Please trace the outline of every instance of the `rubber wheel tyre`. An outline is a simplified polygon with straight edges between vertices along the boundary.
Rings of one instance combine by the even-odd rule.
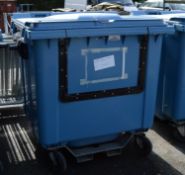
[[[58,151],[51,151],[53,152],[49,152],[49,156],[51,161],[52,161],[52,171],[54,171],[54,174],[66,174],[67,172],[67,162],[65,157],[62,152]]]
[[[180,126],[174,127],[173,131],[173,135],[176,140],[182,143],[185,143],[185,125]]]
[[[138,152],[140,156],[145,157],[149,155],[152,151],[152,144],[150,140],[144,135],[138,135],[136,136],[135,137],[135,144]]]

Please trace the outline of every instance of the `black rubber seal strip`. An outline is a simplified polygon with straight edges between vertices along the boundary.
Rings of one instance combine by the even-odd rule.
[[[67,72],[68,72],[67,68],[68,68],[67,50],[69,39],[63,39],[59,41],[59,53],[60,51],[59,58],[59,97],[62,102],[69,102],[76,101],[93,99],[109,97],[125,95],[133,94],[137,94],[142,92],[144,91],[145,83],[147,54],[148,39],[148,35],[144,35],[140,37],[139,36],[140,46],[140,53],[139,60],[140,58],[138,77],[138,81],[137,86],[131,87],[113,89],[109,90],[95,91],[91,92],[81,93],[68,94],[68,76]]]

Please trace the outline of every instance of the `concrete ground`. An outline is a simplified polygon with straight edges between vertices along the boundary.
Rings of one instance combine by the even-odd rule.
[[[100,175],[104,174],[109,175],[185,175],[185,144],[179,143],[173,139],[172,134],[172,127],[163,122],[156,120],[152,129],[147,133],[147,137],[152,141],[153,145],[153,152],[146,158],[141,158],[135,148],[133,144],[128,145],[120,156],[110,157],[108,158],[102,155],[98,156],[92,161],[78,164],[74,162],[72,158],[69,157],[68,160],[69,170],[67,174],[72,175]],[[1,119],[0,122],[0,175],[53,175],[57,174],[51,167],[51,163],[45,153],[45,152],[40,151],[34,142],[35,139],[31,136],[31,132],[29,123],[25,117],[22,117],[12,116],[8,119]]]

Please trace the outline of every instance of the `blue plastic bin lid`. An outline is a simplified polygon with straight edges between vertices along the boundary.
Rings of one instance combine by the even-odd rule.
[[[49,16],[54,15],[60,14],[63,12],[58,12],[44,11],[32,11],[30,12],[23,12],[25,13],[19,12],[11,13],[11,17],[12,19],[23,18],[40,18]]]
[[[27,37],[31,37],[31,32],[41,31],[42,37],[38,33],[34,33],[34,39],[38,38],[39,39],[43,38],[50,37],[50,38],[55,37],[55,38],[66,35],[66,31],[68,31],[67,37],[77,37],[97,35],[102,35],[107,33],[114,34],[143,34],[147,34],[146,32],[158,34],[156,33],[167,33],[169,30],[164,23],[162,19],[161,19],[146,15],[147,16],[121,16],[115,13],[79,13],[73,12],[75,13],[66,13],[55,15],[53,15],[41,18],[26,18],[14,19],[13,22],[20,30],[26,30],[28,34],[27,33]],[[45,33],[45,37],[43,35],[43,31],[48,31],[48,33]],[[95,29],[98,31],[90,31],[90,29]],[[54,35],[53,31],[57,31],[58,32]],[[59,34],[59,30],[63,30]],[[75,30],[79,28],[79,31]],[[103,31],[99,30],[103,28]],[[111,29],[114,28],[114,30]]]
[[[119,15],[112,13],[66,13],[68,14],[64,13],[63,14],[53,15],[49,15],[46,17],[35,18],[33,17],[25,18],[21,18],[23,17],[16,19],[22,23],[26,24],[29,23],[45,23],[67,22],[72,22],[93,21],[99,21],[112,19],[117,20],[121,20],[121,17]]]
[[[106,22],[111,24],[111,23],[120,21],[123,22],[129,22],[132,24],[128,26],[162,26],[164,25],[162,21],[159,19],[149,16],[121,16],[117,14],[113,13],[66,13],[68,14],[63,14],[53,15],[45,17],[37,18],[19,18],[14,20],[14,21],[16,24],[20,24],[31,27],[36,27],[33,25],[29,25],[32,24],[45,24],[45,26],[49,25],[51,23],[58,23],[58,26],[65,23],[73,23],[90,22],[93,24],[92,22],[96,22],[100,24],[101,24],[102,21],[102,24]],[[53,25],[53,30],[56,26],[57,25]],[[87,26],[85,23],[86,27],[88,27],[90,26]],[[48,30],[48,29],[46,26],[45,28]],[[127,26],[125,25],[125,27],[129,27]]]
[[[168,21],[172,19],[173,18],[175,18],[183,15],[180,13],[173,13],[169,14],[165,13],[167,14],[163,13],[165,14],[149,15],[152,17],[153,17],[164,20],[164,21]]]
[[[185,14],[173,14],[175,15],[171,15],[170,20],[169,18],[168,23],[174,26],[175,30],[181,32],[185,32]]]
[[[60,14],[54,15],[56,14],[49,15],[45,17],[34,17],[24,18],[26,17],[23,13],[24,17],[23,19],[19,13],[19,17],[17,20],[24,24],[29,23],[41,23],[66,22],[78,22],[87,21],[85,22],[94,21],[100,21],[100,22],[104,20],[108,21],[112,20],[116,21],[117,20],[123,20],[123,19],[128,21],[131,20],[140,20],[147,21],[149,20],[155,22],[159,22],[159,20],[152,17],[146,16],[141,16],[143,17],[137,16],[121,16],[115,13],[63,13],[65,14]]]

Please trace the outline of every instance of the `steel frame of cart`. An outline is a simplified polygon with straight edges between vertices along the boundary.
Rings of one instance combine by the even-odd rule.
[[[5,111],[10,109],[11,108],[19,108],[23,107],[23,100],[24,96],[23,89],[23,83],[22,60],[19,55],[17,51],[16,43],[11,35],[3,34],[0,31],[0,109],[2,114],[5,109]]]

